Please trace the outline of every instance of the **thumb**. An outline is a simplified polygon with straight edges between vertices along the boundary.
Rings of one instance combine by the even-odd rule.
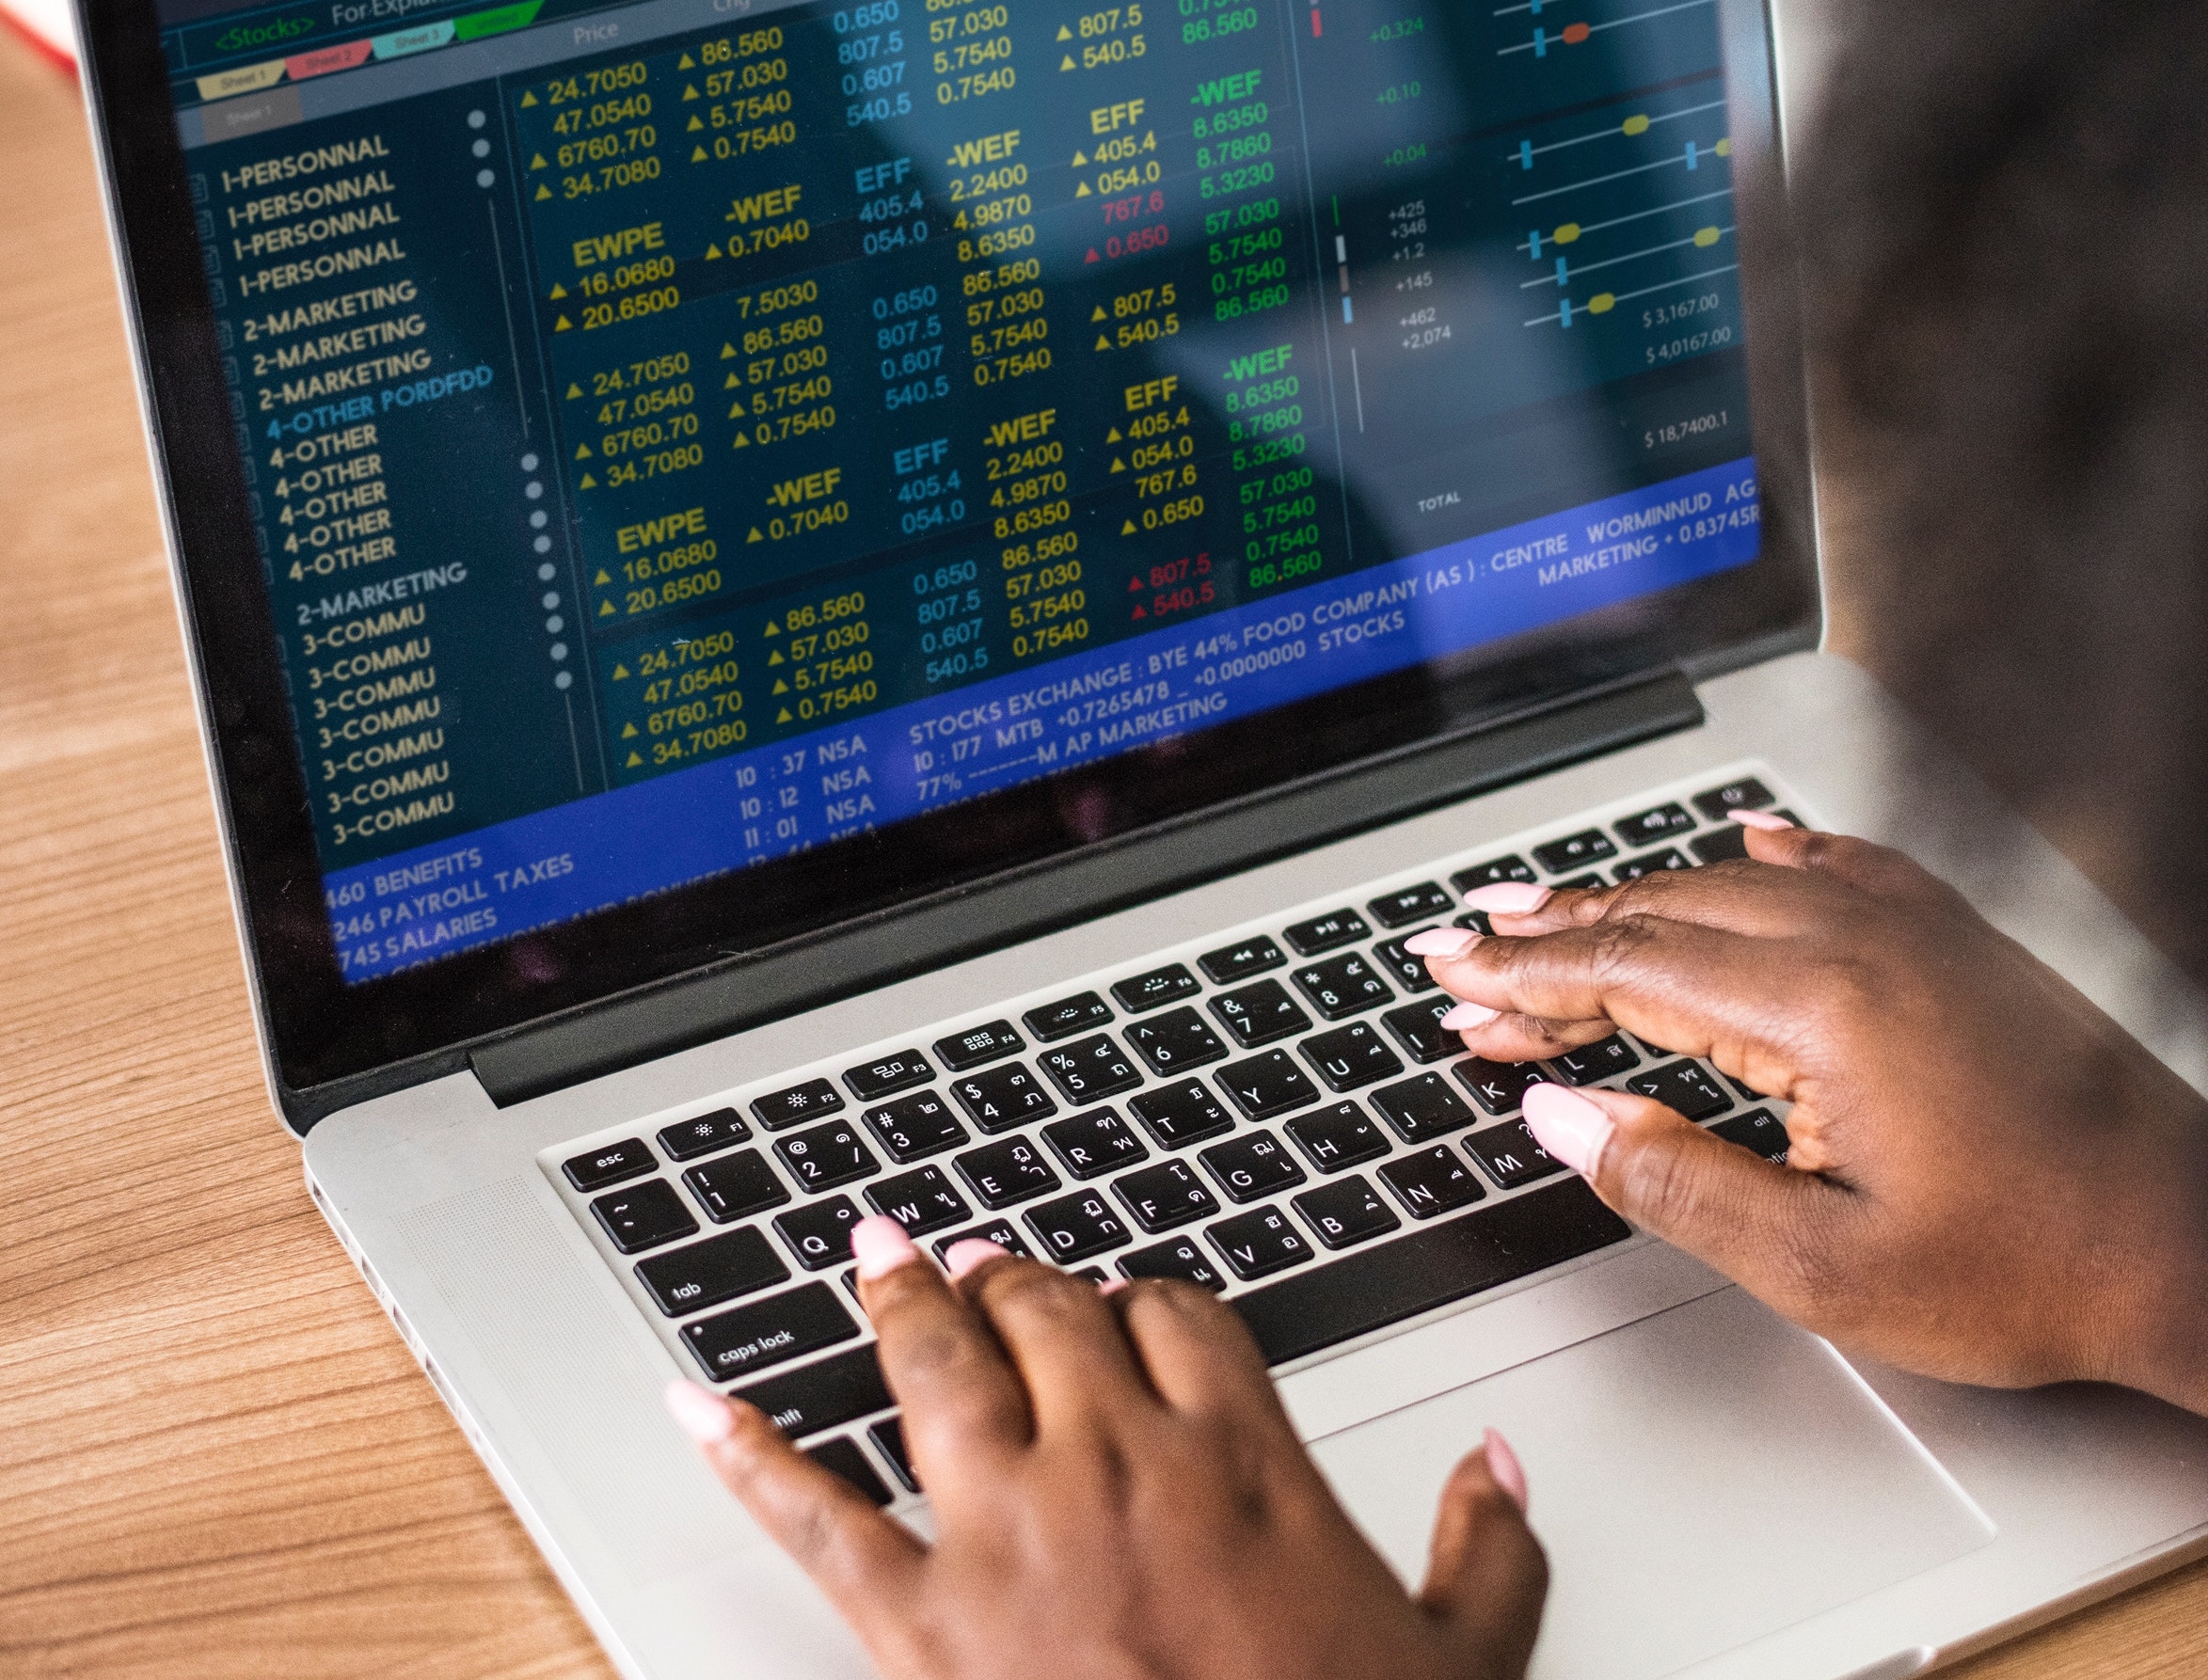
[[[1460,1461],[1444,1487],[1438,1511],[1427,1577],[1418,1596],[1422,1607],[1448,1627],[1466,1658],[1465,1671],[1485,1680],[1518,1680],[1529,1662],[1538,1631],[1549,1578],[1546,1555],[1526,1523],[1526,1480],[1514,1452],[1499,1433],[1489,1429],[1484,1445]]]
[[[1630,1092],[1539,1083],[1528,1087],[1523,1116],[1534,1138],[1552,1158],[1584,1176],[1602,1200],[1631,1222],[1710,1264],[1787,1317],[1815,1330],[1831,1301],[1819,1283],[1858,1210],[1853,1194],[1811,1172],[1780,1165],[1703,1130],[1673,1109]]]

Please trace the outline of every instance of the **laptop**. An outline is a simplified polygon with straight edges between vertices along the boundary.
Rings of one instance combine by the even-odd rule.
[[[1152,0],[1091,8],[1028,0],[105,0],[83,9],[86,76],[270,1087],[320,1209],[622,1673],[841,1677],[867,1664],[823,1601],[712,1482],[658,1399],[680,1373],[763,1404],[803,1448],[925,1533],[930,1521],[851,1281],[848,1228],[884,1211],[936,1250],[974,1232],[1091,1277],[1174,1275],[1220,1292],[1256,1334],[1316,1458],[1382,1553],[1415,1577],[1441,1478],[1488,1424],[1518,1445],[1557,1580],[1533,1668],[1542,1676],[1904,1676],[2208,1545],[2208,1424],[2118,1391],[1967,1392],[1851,1360],[1616,1217],[1536,1148],[1517,1114],[1530,1080],[1630,1085],[1776,1160],[1785,1104],[1626,1034],[1552,1065],[1503,1069],[1467,1057],[1406,938],[1467,918],[1482,883],[1609,881],[1738,856],[1743,805],[1893,841],[1939,869],[2199,1084],[2208,1069],[2200,1000],[2059,856],[1930,752],[1865,674],[1823,652],[1803,383],[1737,187],[1779,167],[1774,35],[1756,0]]]

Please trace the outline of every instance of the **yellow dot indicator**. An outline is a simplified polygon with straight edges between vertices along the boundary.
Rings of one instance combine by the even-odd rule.
[[[770,619],[764,627],[762,634],[767,637],[773,637],[778,636],[782,633],[779,626]],[[778,658],[773,662],[780,662]]]
[[[1647,133],[1650,127],[1650,118],[1644,114],[1636,114],[1626,119],[1622,126],[1622,132],[1628,136],[1635,136]]]
[[[1109,444],[1116,445],[1122,441],[1122,434],[1115,425],[1109,432],[1105,440]]]
[[[1559,245],[1569,245],[1575,243],[1581,235],[1581,227],[1576,223],[1566,223],[1558,227],[1551,235],[1552,242]]]
[[[727,374],[724,385],[724,389],[739,389],[739,379],[738,374],[732,371]]]
[[[572,330],[572,325],[565,315],[562,314],[557,318],[554,329],[555,332],[563,332]]]
[[[1596,295],[1590,299],[1587,306],[1588,312],[1598,315],[1608,313],[1614,308],[1616,301],[1614,294],[1604,293]]]
[[[1719,228],[1712,226],[1699,229],[1693,236],[1693,243],[1698,247],[1708,247],[1716,245],[1722,236]]]
[[[706,254],[706,261],[711,261],[722,260],[723,254],[716,242],[710,242]]]
[[[1721,157],[1729,157],[1731,152],[1731,144],[1729,136],[1721,138],[1716,144],[1713,151]]]
[[[566,400],[572,400],[580,399],[583,394],[578,383],[571,383],[566,393]]]

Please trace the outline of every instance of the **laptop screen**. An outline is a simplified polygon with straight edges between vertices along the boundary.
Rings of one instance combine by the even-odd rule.
[[[161,4],[162,37],[244,495],[321,885],[332,1002],[494,946],[517,1004],[585,950],[530,937],[689,893],[705,920],[661,949],[734,949],[822,926],[871,895],[853,880],[913,847],[881,880],[905,894],[1033,859],[1603,674],[1586,648],[1649,638],[1662,602],[1755,563],[1765,546],[1749,401],[1735,199],[1734,111],[1769,112],[1768,71],[1730,87],[1715,1],[1151,0],[1090,8],[1022,0],[708,0]],[[1444,705],[1453,674],[1511,672]]]

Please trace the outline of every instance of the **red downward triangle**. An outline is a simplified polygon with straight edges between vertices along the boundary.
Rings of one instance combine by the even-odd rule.
[[[1098,253],[1094,247],[1089,247],[1085,261],[1089,263],[1095,263],[1101,260]]]

